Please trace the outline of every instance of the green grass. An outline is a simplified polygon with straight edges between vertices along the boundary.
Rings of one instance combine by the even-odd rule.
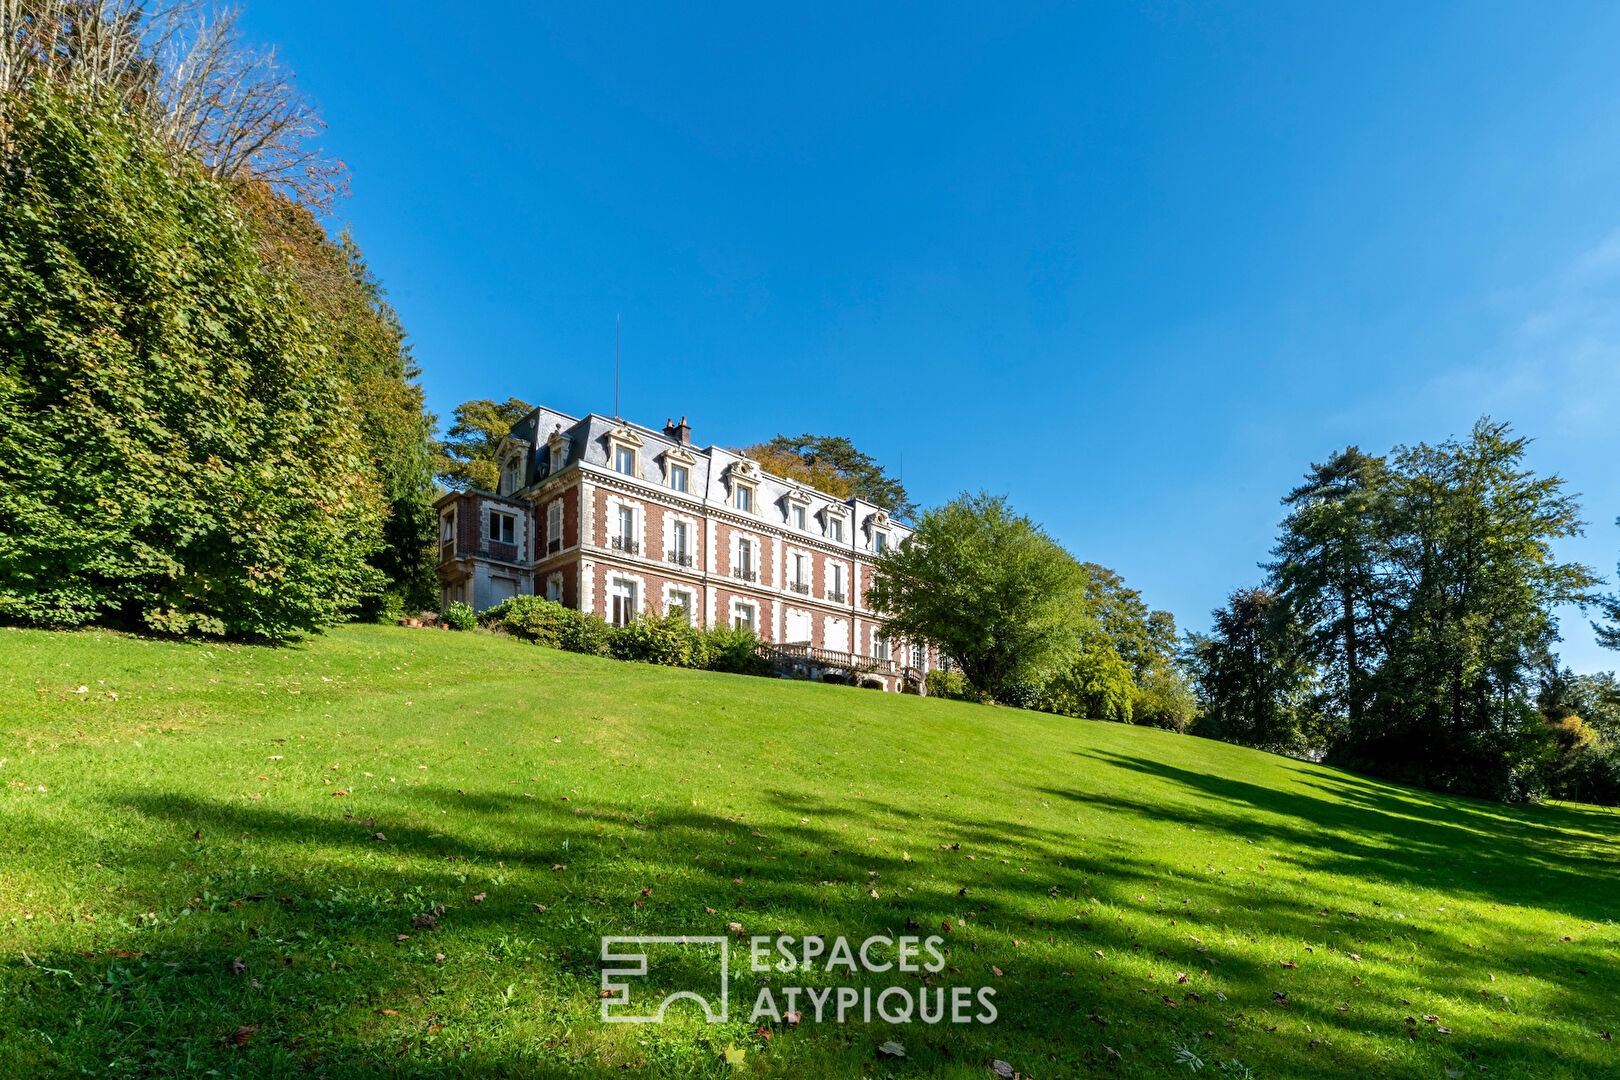
[[[557,653],[490,636],[352,626],[294,648],[196,647],[96,633],[0,632],[0,1075],[13,1075],[779,1076],[983,1076],[994,1058],[1030,1077],[1193,1075],[1187,1052],[1220,1077],[1594,1077],[1619,1074],[1620,967],[1618,815],[1578,805],[1509,808],[1404,789],[1320,767],[1157,731],[834,687],[658,669]],[[688,1004],[661,1026],[601,1024],[599,954],[602,934],[810,934],[904,933],[910,919],[927,933],[949,920],[949,967],[935,985],[995,986],[999,1020],[987,1026],[804,1023],[761,1035],[746,1021],[762,977],[734,962],[731,1021],[708,1026]],[[653,986],[702,975],[702,958],[680,953]],[[856,986],[923,985],[894,973],[857,978]],[[411,922],[438,903],[446,910],[433,928]],[[905,1060],[876,1054],[890,1037],[905,1045]]]

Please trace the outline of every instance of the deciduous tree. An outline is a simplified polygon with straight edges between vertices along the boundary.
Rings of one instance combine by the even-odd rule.
[[[958,664],[973,686],[1001,701],[1022,694],[1025,687],[1040,686],[1074,657],[1085,622],[1085,573],[1080,564],[1027,518],[1013,513],[1005,498],[983,494],[961,496],[922,515],[911,538],[880,556],[869,604],[888,614],[890,634],[935,642]]]

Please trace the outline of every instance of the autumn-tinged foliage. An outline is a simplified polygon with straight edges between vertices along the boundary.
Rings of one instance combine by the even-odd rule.
[[[743,447],[739,452],[755,460],[767,473],[795,480],[840,499],[859,497],[888,510],[897,517],[910,519],[917,509],[900,480],[892,476],[870,456],[857,449],[849,439],[841,436],[819,436],[806,433],[796,437],[778,435],[767,442]]]

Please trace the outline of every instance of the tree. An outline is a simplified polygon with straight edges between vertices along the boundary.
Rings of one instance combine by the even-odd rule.
[[[858,497],[885,508],[894,515],[909,520],[918,509],[899,480],[890,476],[874,459],[859,450],[845,437],[804,434],[796,437],[779,435],[767,442],[743,448],[740,452],[758,462],[765,471],[799,481],[841,499]]]
[[[1332,455],[1325,464],[1313,464],[1303,483],[1282,499],[1289,509],[1270,569],[1270,581],[1292,613],[1306,628],[1311,656],[1325,674],[1326,686],[1352,725],[1359,721],[1366,694],[1366,672],[1378,664],[1377,645],[1390,608],[1385,573],[1390,478],[1384,459],[1368,456],[1353,446]]]
[[[0,0],[0,100],[45,85],[116,99],[170,148],[199,162],[211,177],[230,183],[253,180],[269,184],[300,203],[325,211],[346,186],[344,166],[321,151],[314,141],[324,126],[311,103],[296,90],[289,72],[278,63],[272,50],[253,49],[240,35],[237,9],[221,6],[205,10],[194,0]]]
[[[532,406],[514,397],[503,403],[482,399],[464,402],[453,410],[454,422],[440,446],[438,480],[452,489],[496,490],[499,478],[495,455],[500,442],[510,431],[513,425],[534,410]]]
[[[1115,572],[1098,564],[1089,562],[1083,565],[1087,573],[1086,606],[1088,614],[1111,642],[1114,649],[1127,666],[1133,679],[1140,682],[1151,670],[1173,663],[1176,651],[1177,635],[1174,618],[1169,612],[1151,611],[1141,598],[1139,591],[1126,586],[1123,578]]]
[[[1230,742],[1276,752],[1297,753],[1311,748],[1314,734],[1312,720],[1313,674],[1305,655],[1305,634],[1276,593],[1267,587],[1236,590],[1223,607],[1212,612],[1213,628],[1209,635],[1191,638],[1189,656],[1202,709],[1201,732]]]
[[[170,150],[119,102],[87,92],[62,95],[42,86],[6,101],[7,146],[0,156],[0,619],[52,626],[101,621],[171,632],[276,640],[334,622],[381,583],[368,561],[377,545],[383,509],[344,379],[294,278],[264,264],[256,235],[222,185]]]
[[[1001,702],[1020,695],[1027,686],[1039,686],[1074,655],[1084,625],[1085,573],[1080,564],[1027,518],[1013,514],[1005,497],[963,494],[945,505],[923,513],[912,536],[879,557],[868,603],[888,615],[890,635],[934,642],[955,661],[975,688]]]
[[[1397,449],[1392,473],[1387,561],[1394,597],[1380,665],[1363,719],[1349,728],[1332,757],[1346,764],[1433,787],[1514,800],[1531,794],[1539,717],[1530,700],[1532,675],[1558,636],[1552,608],[1561,603],[1589,603],[1596,579],[1586,567],[1557,560],[1551,544],[1581,531],[1578,506],[1558,476],[1539,477],[1522,465],[1529,440],[1513,434],[1509,425],[1484,418],[1475,425],[1467,440]]]
[[[373,562],[388,580],[387,592],[368,603],[367,615],[377,615],[388,605],[413,611],[435,604],[438,593],[436,573],[437,515],[433,508],[437,441],[433,438],[434,418],[427,413],[416,364],[402,324],[352,235],[345,231],[333,242],[307,207],[292,202],[265,183],[237,183],[233,192],[260,232],[260,250],[266,260],[296,278],[351,389],[348,395],[368,450],[368,457],[388,507],[381,544]]]
[[[1082,632],[1077,653],[1068,665],[1060,668],[1045,684],[1037,706],[1044,711],[1085,718],[1132,723],[1137,687],[1131,670],[1105,633],[1093,628]]]

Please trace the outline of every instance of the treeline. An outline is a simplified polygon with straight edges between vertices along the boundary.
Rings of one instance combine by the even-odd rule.
[[[1612,677],[1575,677],[1559,667],[1555,605],[1595,603],[1596,576],[1584,566],[1558,560],[1553,544],[1582,530],[1579,507],[1560,477],[1536,475],[1523,465],[1527,440],[1488,418],[1463,439],[1406,447],[1375,457],[1352,446],[1311,467],[1302,484],[1283,498],[1287,515],[1262,583],[1234,592],[1207,634],[1192,638],[1186,656],[1201,702],[1198,732],[1241,744],[1311,757],[1394,780],[1510,802],[1551,796],[1620,802],[1620,703]]]
[[[230,14],[204,21],[182,0],[144,5],[125,0],[28,0],[0,6],[0,620],[54,626],[100,623],[166,632],[277,640],[349,617],[433,604],[433,429],[401,325],[352,237],[329,238],[317,219],[342,187],[342,168],[313,142],[320,122],[273,58],[244,44]]]

